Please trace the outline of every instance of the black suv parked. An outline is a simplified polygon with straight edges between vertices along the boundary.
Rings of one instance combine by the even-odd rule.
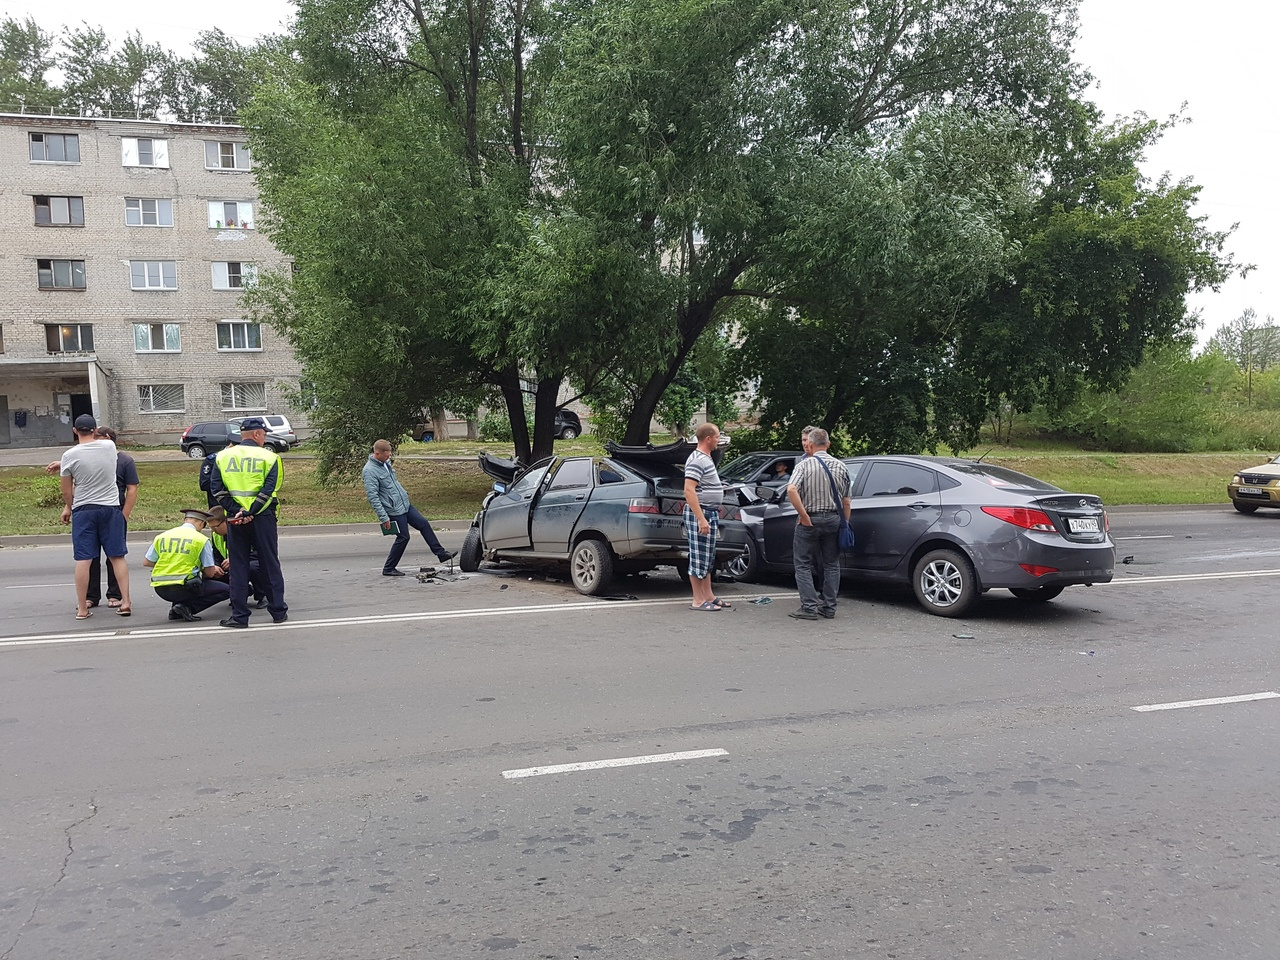
[[[561,439],[574,439],[582,434],[582,425],[578,414],[569,409],[557,409],[555,416],[555,436]]]
[[[228,441],[238,443],[241,438],[239,421],[213,421],[194,424],[185,431],[180,442],[182,451],[192,459],[201,459],[209,453],[216,452],[224,448]]]
[[[215,421],[196,423],[185,431],[180,442],[182,451],[192,459],[200,459],[209,453],[214,453],[222,449],[228,441],[239,443],[241,439],[240,418],[226,421]],[[286,424],[287,434],[279,429],[271,420],[283,420],[283,417],[265,417],[269,427],[264,445],[277,453],[284,453],[290,449],[293,432]]]

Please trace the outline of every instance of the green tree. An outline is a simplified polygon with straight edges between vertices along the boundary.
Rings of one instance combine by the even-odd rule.
[[[906,4],[893,0],[796,5],[776,0],[604,0],[587,6],[571,25],[551,98],[562,189],[578,214],[630,231],[634,243],[670,288],[669,309],[653,319],[645,347],[623,374],[634,382],[636,399],[625,439],[642,443],[655,408],[701,336],[736,297],[755,297],[797,308],[804,303],[789,290],[814,277],[818,264],[840,263],[846,250],[838,246],[818,251],[794,241],[796,204],[832,194],[831,179],[863,156],[874,159],[878,144],[900,122],[944,101],[969,112],[1003,107],[1030,124],[1052,124],[1083,79],[1068,57],[1075,16],[1071,0],[964,0]],[[852,242],[857,218],[831,240]]]
[[[1280,329],[1270,315],[1260,323],[1254,308],[1246,308],[1239,317],[1219,328],[1206,344],[1206,352],[1218,353],[1236,365],[1245,375],[1246,403],[1253,404],[1255,375],[1264,373],[1280,364]]]
[[[21,21],[6,16],[0,22],[0,103],[8,107],[57,107],[61,97],[48,81],[47,75],[54,63],[54,42],[52,34],[44,30],[30,16]]]

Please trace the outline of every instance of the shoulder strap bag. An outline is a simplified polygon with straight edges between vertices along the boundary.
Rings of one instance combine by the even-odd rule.
[[[815,454],[814,458],[826,473],[840,517],[838,536],[839,548],[843,551],[852,551],[855,545],[855,538],[850,524],[843,511],[843,502],[844,496],[838,491],[831,474],[821,457]]]

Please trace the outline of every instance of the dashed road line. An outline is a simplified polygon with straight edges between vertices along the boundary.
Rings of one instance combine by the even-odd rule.
[[[1268,691],[1251,694],[1174,702],[1133,706],[1132,710],[1138,712],[1149,712],[1249,702],[1280,698],[1280,693]]]
[[[562,773],[621,767],[715,757],[728,755],[728,751],[721,748],[708,749],[573,763],[535,767],[502,771],[502,777],[506,779],[516,779]]]

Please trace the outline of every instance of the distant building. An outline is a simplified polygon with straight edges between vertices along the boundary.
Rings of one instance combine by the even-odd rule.
[[[285,339],[242,316],[239,293],[262,270],[288,262],[257,229],[257,193],[244,129],[232,125],[0,114],[0,419],[0,446],[35,446],[71,443],[71,421],[85,411],[129,438],[145,443],[171,442],[191,423],[267,412],[288,414],[295,429],[306,424],[305,413],[290,406],[285,392],[299,386],[300,367]]]

